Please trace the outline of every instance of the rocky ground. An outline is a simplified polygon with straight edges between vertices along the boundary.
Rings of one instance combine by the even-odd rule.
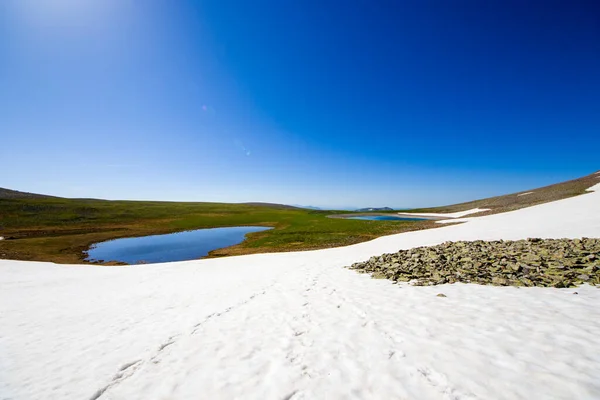
[[[385,278],[398,282],[409,282],[414,285],[433,285],[458,282],[513,286],[573,287],[582,283],[594,285],[600,284],[600,239],[582,238],[584,239],[532,239],[513,241],[468,241],[446,242],[440,245],[428,247],[420,247],[371,258],[365,262],[352,264],[349,268],[362,272],[369,273],[376,278]]]

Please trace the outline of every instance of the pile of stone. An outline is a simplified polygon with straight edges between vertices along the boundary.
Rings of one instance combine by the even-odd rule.
[[[583,238],[579,239],[531,239],[515,241],[471,241],[446,242],[440,245],[428,247],[421,247],[370,258],[367,262],[356,263],[349,267],[360,272],[371,273],[374,278],[385,278],[398,282],[408,282],[414,285],[434,285],[457,282],[513,286],[572,287],[582,283],[594,285],[600,284],[600,239]]]

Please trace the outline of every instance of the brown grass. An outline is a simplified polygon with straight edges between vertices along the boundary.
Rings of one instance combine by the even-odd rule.
[[[590,187],[600,182],[600,174],[595,173],[580,178],[535,189],[527,190],[521,192],[478,200],[446,206],[407,210],[402,213],[417,213],[421,212],[434,213],[452,213],[477,208],[486,208],[492,210],[475,214],[468,216],[480,216],[505,212],[563,199],[588,193],[590,193],[585,191]],[[534,192],[523,196],[517,195],[528,192]]]

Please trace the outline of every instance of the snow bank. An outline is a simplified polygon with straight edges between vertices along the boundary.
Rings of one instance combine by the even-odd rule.
[[[267,254],[130,267],[62,266],[45,263],[0,260],[0,397],[15,399],[187,399],[192,398],[297,399],[390,399],[394,398],[427,399],[600,399],[600,308],[600,290],[587,286],[574,289],[497,287],[457,284],[432,287],[412,287],[374,279],[340,267],[386,252],[450,240],[505,239],[600,236],[600,191],[589,194],[506,213],[474,218],[463,224],[390,236],[347,247],[299,253]]]
[[[408,214],[416,216],[430,217],[451,218],[459,218],[467,215],[481,212],[485,211],[489,211],[489,209],[479,208],[475,208],[469,210],[452,213],[398,213],[401,214]]]
[[[472,218],[470,218],[466,217],[468,218],[463,218],[445,219],[435,221],[435,223],[440,224],[453,224],[461,222],[464,222],[472,220]]]

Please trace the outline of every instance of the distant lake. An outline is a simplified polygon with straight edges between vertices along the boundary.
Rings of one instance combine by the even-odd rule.
[[[373,215],[365,215],[367,216],[363,216],[345,217],[348,219],[366,220],[387,221],[420,221],[427,220],[424,218],[417,218],[405,217],[395,216],[389,215],[391,216]]]
[[[210,251],[239,244],[245,240],[245,234],[267,230],[273,228],[254,226],[243,226],[239,227],[232,227],[201,229],[168,234],[118,239],[97,243],[90,248],[86,261],[117,261],[129,264],[170,262],[197,259],[207,255]]]

